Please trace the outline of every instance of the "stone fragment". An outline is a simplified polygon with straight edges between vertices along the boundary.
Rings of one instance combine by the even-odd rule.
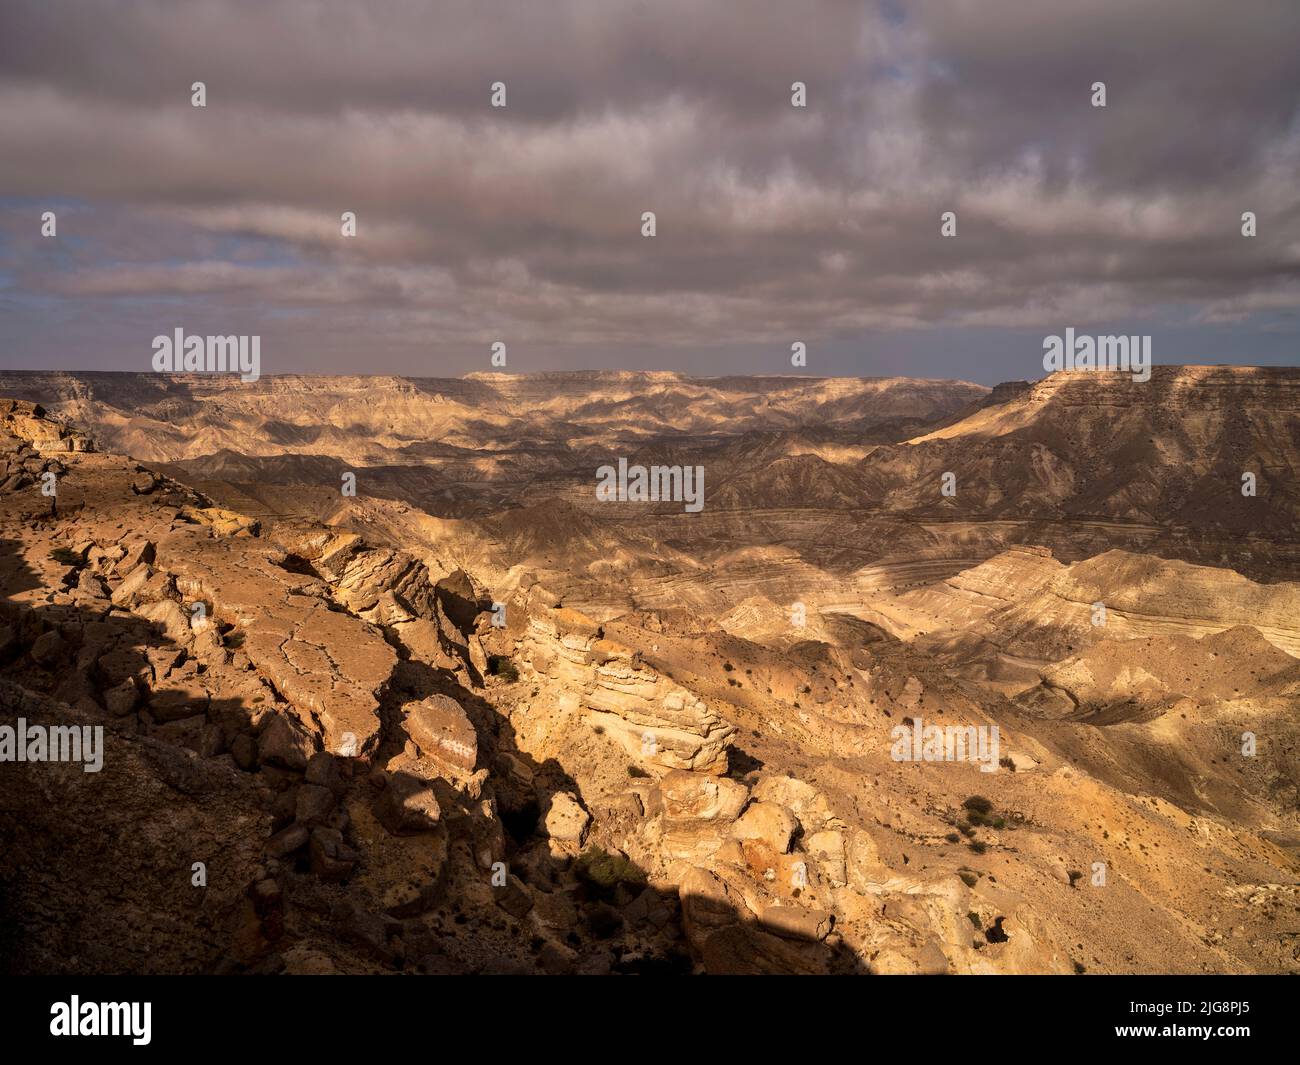
[[[142,564],[129,572],[128,576],[111,592],[110,599],[116,605],[130,607],[136,605],[143,590],[153,574],[152,568],[147,564]]]
[[[442,815],[441,808],[429,782],[407,773],[397,773],[389,777],[376,805],[376,815],[387,830],[395,835],[413,834],[430,831],[437,827]]]
[[[824,910],[777,904],[765,906],[759,916],[759,921],[762,927],[776,934],[787,938],[810,941],[821,941],[830,933],[834,923],[834,915]]]
[[[545,830],[550,840],[561,843],[581,844],[585,837],[590,821],[590,815],[572,794],[560,792],[553,795],[544,819]]]
[[[258,758],[261,763],[276,765],[289,769],[301,771],[306,769],[310,746],[308,737],[282,714],[270,715],[258,738]]]
[[[30,652],[32,659],[38,664],[48,669],[58,665],[64,660],[67,650],[66,642],[56,630],[50,630],[38,637],[32,645]]]
[[[467,771],[474,771],[477,759],[477,734],[463,708],[454,700],[444,695],[433,695],[410,707],[407,712],[405,722],[408,734],[425,754]]]
[[[311,831],[309,852],[312,872],[323,880],[337,881],[349,877],[356,867],[359,857],[356,851],[345,843],[341,832],[335,829],[323,826],[317,826]]]
[[[833,830],[821,830],[807,837],[804,842],[804,847],[811,856],[817,860],[829,883],[834,887],[841,887],[847,885],[846,856],[846,846],[843,833]]]
[[[133,712],[138,704],[139,692],[135,682],[129,679],[105,689],[103,694],[105,709],[114,716],[121,717]]]
[[[126,546],[126,553],[118,560],[116,569],[119,574],[125,576],[132,576],[140,565],[147,565],[155,562],[156,552],[156,546],[153,541],[141,538],[130,541]],[[147,570],[145,575],[151,575]]]
[[[763,841],[779,854],[789,853],[791,841],[798,825],[794,815],[784,807],[772,802],[755,802],[748,807],[734,825],[732,831],[733,837],[741,840],[756,839]]]
[[[734,780],[678,770],[674,770],[665,775],[660,783],[665,815],[671,819],[689,819],[724,823],[734,821],[748,800],[748,788]]]
[[[195,681],[185,682],[169,682],[168,687],[150,695],[147,706],[150,715],[157,723],[175,721],[205,713],[210,701],[210,695],[206,687]]]
[[[318,785],[306,783],[297,789],[295,808],[295,818],[298,822],[306,824],[315,824],[325,820],[334,807],[334,797],[328,788]]]
[[[492,888],[497,905],[516,918],[521,919],[533,908],[533,902],[531,894],[521,880],[513,874],[509,874],[504,885]]]
[[[298,850],[308,842],[309,836],[308,829],[302,825],[294,824],[272,835],[267,841],[265,848],[268,855],[275,858],[284,858]]]

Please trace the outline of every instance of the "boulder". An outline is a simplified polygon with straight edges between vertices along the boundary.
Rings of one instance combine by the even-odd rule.
[[[804,848],[819,864],[823,874],[832,887],[841,887],[847,885],[846,845],[843,833],[835,830],[821,830],[807,837],[804,842]]]
[[[345,879],[353,872],[359,859],[358,853],[345,843],[341,832],[330,827],[318,826],[311,831],[309,852],[312,872],[322,879],[332,881]]]
[[[376,816],[388,831],[395,835],[405,835],[431,831],[437,827],[441,819],[442,811],[429,781],[406,773],[397,773],[389,777],[376,805]]]
[[[545,814],[544,823],[546,833],[553,842],[580,845],[584,840],[591,817],[574,796],[568,793],[560,792],[552,796],[550,804]]]
[[[315,824],[325,820],[329,815],[334,805],[334,796],[328,788],[318,785],[306,783],[297,789],[295,809],[295,818],[298,822],[306,824]]]
[[[534,904],[531,894],[526,886],[515,874],[509,874],[504,885],[493,889],[496,902],[499,906],[512,916],[521,920],[532,909]]]
[[[180,645],[188,641],[191,636],[190,616],[174,600],[164,599],[156,602],[146,603],[138,607],[136,612],[154,623],[171,642]]]
[[[156,556],[156,546],[153,541],[141,538],[130,541],[125,547],[125,553],[118,561],[116,565],[116,572],[124,576],[133,575],[139,566],[153,563]]]
[[[45,668],[49,669],[57,666],[65,660],[68,651],[66,643],[56,630],[50,630],[38,637],[32,645],[30,652],[33,661]]]
[[[139,692],[135,682],[129,679],[104,690],[103,694],[105,709],[113,716],[122,717],[133,712],[138,704]]]
[[[671,819],[686,819],[725,823],[733,821],[738,817],[749,797],[748,789],[742,784],[729,778],[717,777],[680,770],[674,770],[665,775],[660,784],[665,816]]]
[[[261,763],[275,765],[294,770],[304,771],[312,748],[308,737],[283,714],[274,714],[269,716],[258,738],[258,758]]]
[[[753,798],[776,803],[788,809],[809,832],[821,826],[832,816],[825,796],[814,787],[796,778],[782,775],[765,776],[753,787]]]
[[[309,836],[308,830],[305,826],[294,824],[272,835],[267,841],[265,847],[267,854],[274,858],[284,858],[298,850],[308,842]]]
[[[169,684],[166,689],[154,692],[149,698],[147,709],[151,717],[157,722],[170,722],[205,713],[210,701],[210,694],[206,687],[196,681]]]
[[[798,823],[791,812],[777,803],[760,801],[750,805],[733,826],[732,836],[739,840],[752,839],[761,840],[779,854],[787,854]]]
[[[463,708],[454,700],[444,695],[433,695],[409,708],[405,718],[406,729],[411,738],[425,754],[472,773],[477,761],[477,734]]]
[[[147,564],[142,564],[129,572],[128,576],[112,591],[110,598],[115,605],[130,607],[135,605],[147,583],[153,575],[153,569]]]

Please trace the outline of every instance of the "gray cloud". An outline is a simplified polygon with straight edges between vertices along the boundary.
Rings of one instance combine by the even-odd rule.
[[[849,340],[884,330],[1082,326],[1121,319],[1252,323],[1272,330],[1300,304],[1300,60],[1300,7],[1261,0],[1236,4],[926,0],[910,5],[670,2],[204,3],[9,3],[0,8],[0,234],[0,301],[17,318],[91,302],[122,351],[153,315],[229,315],[277,328],[303,370],[322,349],[368,351],[367,362],[426,344],[480,346],[499,335],[541,348],[628,346],[675,348]],[[42,202],[64,203],[57,249],[35,233]],[[342,240],[337,223],[341,210],[357,211],[361,236]],[[809,108],[789,107],[791,81],[808,82]],[[507,82],[509,108],[488,107],[489,84]],[[939,214],[958,212],[958,238],[939,237]],[[1241,211],[1258,212],[1260,236],[1240,237]],[[189,84],[206,82],[209,107],[189,107]],[[657,212],[659,236],[639,236],[641,211]],[[1090,85],[1107,82],[1108,107],[1089,107]]]

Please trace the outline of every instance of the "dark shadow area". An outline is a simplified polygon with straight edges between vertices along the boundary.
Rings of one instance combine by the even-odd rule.
[[[243,973],[324,972],[688,974],[700,965],[676,890],[659,891],[595,824],[586,843],[555,847],[546,830],[548,811],[567,796],[585,808],[580,786],[554,758],[539,763],[520,750],[510,721],[451,671],[405,656],[381,702],[379,746],[368,761],[327,754],[266,685],[268,703],[215,691],[195,697],[208,668],[149,620],[89,594],[98,578],[83,553],[54,561],[66,569],[55,591],[72,601],[44,602],[15,598],[44,587],[14,539],[0,540],[0,725],[103,727],[101,772],[66,763],[0,765],[0,973]],[[844,946],[794,941],[714,911],[705,959],[721,971],[864,972]],[[463,709],[477,734],[477,771],[431,776],[387,768],[407,747],[404,708],[432,695],[446,695]],[[447,610],[468,628],[488,623],[481,604],[464,595]],[[238,655],[243,633],[215,622],[215,636],[229,655]]]

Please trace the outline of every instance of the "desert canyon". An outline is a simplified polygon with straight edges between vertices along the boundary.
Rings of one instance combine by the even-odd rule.
[[[988,388],[955,380],[684,376],[676,373],[586,372],[439,378],[0,372],[0,702],[6,724],[104,726],[103,771],[65,764],[0,774],[0,956],[12,972],[293,973],[1300,973],[1300,369],[1156,365],[1149,380],[1074,371]],[[704,506],[597,500],[595,470],[616,460],[704,469]],[[994,763],[897,758],[898,736],[927,725],[999,737]]]

